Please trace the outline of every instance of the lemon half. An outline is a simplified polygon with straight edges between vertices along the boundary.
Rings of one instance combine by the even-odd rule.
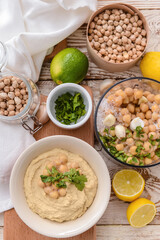
[[[116,173],[113,179],[112,184],[113,189],[117,197],[122,200],[125,201],[131,202],[139,197],[142,193],[144,189],[145,183],[144,179],[143,178],[137,171],[133,170],[124,169]]]
[[[130,204],[127,210],[127,218],[131,226],[134,227],[138,228],[143,227],[152,221],[155,216],[156,212],[156,208],[155,204],[151,201],[147,199],[143,198],[140,198],[131,203]]]

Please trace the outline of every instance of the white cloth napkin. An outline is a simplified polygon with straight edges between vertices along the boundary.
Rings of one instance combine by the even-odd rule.
[[[0,0],[0,14],[1,18],[0,23],[0,41],[5,42],[9,53],[7,65],[2,71],[8,70],[22,74],[36,82],[38,79],[42,64],[47,50],[68,36],[83,24],[89,16],[96,8],[96,0],[11,0]],[[31,135],[19,125],[14,125],[2,122],[0,122],[0,212],[10,209],[12,205],[9,194],[9,179],[12,167],[18,157],[22,151],[35,141]]]

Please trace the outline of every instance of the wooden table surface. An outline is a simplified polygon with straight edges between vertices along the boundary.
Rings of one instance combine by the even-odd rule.
[[[97,240],[144,240],[160,240],[160,165],[155,167],[146,169],[140,171],[146,180],[145,190],[142,196],[152,200],[156,204],[157,210],[156,216],[150,225],[140,229],[132,228],[128,223],[126,217],[126,211],[128,204],[117,199],[113,192],[111,194],[110,202],[106,211],[103,216],[97,224]],[[139,9],[143,13],[147,20],[150,30],[150,39],[147,51],[160,51],[160,0],[144,0],[146,1],[139,0],[103,1],[99,0],[98,3],[98,8],[110,3],[121,2],[131,4]],[[104,80],[107,79],[121,80],[125,78],[141,76],[141,73],[138,65],[125,72],[115,73],[109,73],[98,68],[95,64],[90,61],[89,71],[84,82],[92,88],[94,96],[94,105],[96,105],[100,97],[99,88],[100,83]],[[86,30],[86,23],[80,27],[80,28],[67,38],[67,47],[75,47],[79,49],[87,55],[85,32]],[[55,86],[50,76],[49,69],[50,63],[46,62],[43,65],[38,84],[41,94],[47,95]],[[119,170],[122,168],[108,160],[101,150],[101,149],[95,138],[95,149],[101,154],[107,165],[110,172],[111,177]],[[0,214],[0,240],[3,240],[3,214]]]

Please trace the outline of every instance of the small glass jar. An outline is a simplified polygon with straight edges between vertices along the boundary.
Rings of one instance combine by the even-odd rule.
[[[0,72],[0,80],[5,77],[15,77],[23,81],[28,91],[28,100],[26,105],[22,111],[17,114],[13,116],[8,116],[0,115],[0,121],[4,121],[13,124],[17,123],[22,124],[23,127],[27,130],[29,130],[31,134],[33,134],[39,130],[41,127],[42,129],[42,125],[39,121],[36,116],[35,116],[38,110],[40,103],[40,96],[39,91],[36,85],[32,80],[28,79],[27,79],[21,75],[15,73],[13,72],[8,71],[4,72]],[[0,69],[6,65],[8,57],[9,54],[8,54],[6,46],[1,42],[0,43]],[[31,119],[34,123],[34,128],[30,127],[28,123],[28,121]]]

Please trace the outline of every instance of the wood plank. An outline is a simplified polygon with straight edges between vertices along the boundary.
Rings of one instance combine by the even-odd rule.
[[[144,239],[147,240],[159,240],[160,238],[160,228],[156,226],[152,225],[149,225],[143,228],[137,229],[130,226],[126,226],[118,225],[120,226],[114,225],[110,226],[101,226],[97,227],[97,239],[100,240],[140,240]]]
[[[96,239],[99,240],[129,240],[127,239],[134,240],[143,240],[141,239],[150,240],[159,240],[160,232],[160,230],[159,226],[152,225],[148,225],[147,227],[141,229],[137,229],[133,228],[128,225],[111,225],[107,226],[97,226],[96,235]],[[0,228],[0,240],[3,240],[3,228]],[[24,240],[23,237],[22,240]],[[41,239],[36,239],[39,240]]]
[[[143,240],[141,239],[150,240],[159,240],[160,238],[160,229],[158,226],[150,225],[147,226],[143,228],[137,229],[132,227],[128,225],[127,226],[117,225],[113,225],[111,226],[98,226],[97,229],[97,240]],[[120,215],[116,216],[119,217],[119,216]]]
[[[119,2],[129,4],[134,6],[140,9],[140,10],[145,9],[160,9],[160,4],[159,0],[148,0],[144,1],[140,0],[120,0],[122,1],[117,1]],[[116,1],[112,0],[114,1],[108,0],[98,0],[98,8],[103,7],[104,5],[116,3]]]

